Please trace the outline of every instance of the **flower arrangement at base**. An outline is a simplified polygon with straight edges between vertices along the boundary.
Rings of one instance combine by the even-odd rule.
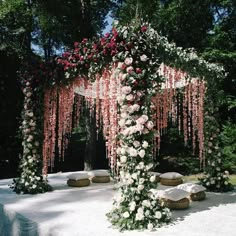
[[[20,176],[13,180],[13,184],[11,186],[16,193],[25,194],[32,194],[41,193],[52,190],[51,186],[47,183],[47,179],[43,177],[42,172],[41,144],[39,140],[40,140],[40,130],[37,126],[37,117],[35,107],[36,102],[31,98],[35,96],[32,88],[30,79],[25,81],[25,85],[23,90],[24,96],[24,101],[22,113],[22,119],[23,121],[21,126],[22,138],[23,154],[20,160],[19,169]]]
[[[199,178],[201,184],[207,188],[207,190],[215,192],[222,192],[231,191],[233,188],[232,184],[229,181],[229,175],[228,171],[223,171],[222,168],[222,153],[220,149],[220,138],[219,140],[220,131],[219,126],[215,118],[207,113],[206,112],[205,121],[205,131],[206,129],[205,135],[206,139],[205,144],[205,152],[207,163],[204,173],[203,177]]]

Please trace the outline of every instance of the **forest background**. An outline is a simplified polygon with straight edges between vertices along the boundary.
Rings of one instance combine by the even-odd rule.
[[[87,38],[91,38],[100,36],[111,27],[107,26],[113,20],[118,20],[122,24],[127,25],[133,20],[139,21],[141,19],[148,21],[161,35],[165,36],[171,41],[184,48],[194,48],[196,52],[208,61],[218,63],[224,66],[227,76],[223,81],[217,81],[216,90],[220,91],[219,99],[220,103],[217,113],[221,127],[220,141],[224,157],[224,169],[236,174],[236,42],[236,0],[207,0],[203,1],[175,0],[72,0],[0,0],[0,178],[16,177],[17,169],[21,152],[21,140],[18,130],[21,119],[21,110],[23,102],[23,97],[17,72],[24,63],[33,63],[34,60],[51,61],[58,55],[72,47],[74,42]],[[79,127],[74,130],[66,155],[64,163],[57,158],[55,167],[51,172],[101,168],[106,168],[108,164],[105,155],[105,143],[101,134],[96,134],[94,119],[89,118],[88,111],[84,107]],[[160,172],[165,171],[178,171],[184,174],[192,174],[200,172],[198,158],[192,154],[190,146],[184,146],[182,136],[178,131],[177,127],[172,126],[163,137],[160,152],[156,159],[159,164],[157,168]]]

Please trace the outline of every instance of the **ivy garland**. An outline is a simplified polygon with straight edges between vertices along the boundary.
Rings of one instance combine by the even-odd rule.
[[[122,80],[122,93],[118,100],[121,119],[118,126],[124,131],[117,137],[119,142],[118,151],[119,160],[117,164],[120,169],[121,186],[119,190],[120,195],[114,202],[112,211],[108,215],[110,221],[121,230],[128,229],[142,229],[147,228],[151,230],[164,224],[170,220],[170,213],[168,209],[163,207],[160,202],[153,198],[149,191],[155,187],[154,177],[148,173],[153,167],[152,153],[153,147],[152,141],[154,134],[151,119],[151,97],[158,91],[158,86],[165,78],[160,77],[157,72],[161,62],[186,72],[192,77],[198,77],[207,81],[224,78],[224,71],[222,67],[209,63],[198,57],[192,49],[184,50],[168,42],[166,38],[161,36],[147,23],[138,24],[134,23],[129,26],[120,26],[116,21],[111,33],[98,40],[91,41],[84,39],[81,43],[75,42],[72,52],[65,52],[62,57],[57,59],[58,67],[63,67],[65,75],[63,79],[54,74],[50,75],[51,79],[44,81],[46,86],[53,86],[59,83],[69,83],[79,75],[91,79],[95,78],[96,74],[115,63],[119,63],[118,68],[123,75]],[[32,93],[30,84],[31,76],[25,74],[25,106],[23,112],[23,142],[24,152],[20,167],[21,175],[19,179],[15,180],[15,192],[36,193],[51,190],[44,178],[43,180],[41,167],[42,161],[42,139],[39,132],[40,128],[36,127],[35,108],[28,92]],[[211,164],[213,160],[209,158],[209,169],[205,169],[210,173],[214,168],[214,175],[220,178],[222,170]],[[220,189],[226,185],[226,179],[223,175],[222,181],[217,181],[216,185],[220,184]],[[217,139],[213,138],[213,146],[217,147]],[[203,180],[207,187],[208,181]],[[127,136],[127,129],[131,132]],[[209,123],[211,128],[215,125]]]

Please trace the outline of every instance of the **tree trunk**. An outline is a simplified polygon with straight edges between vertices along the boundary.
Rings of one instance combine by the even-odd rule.
[[[84,170],[91,170],[95,168],[96,149],[96,123],[94,114],[91,116],[89,112],[89,108],[87,108],[86,111],[86,120],[85,118],[86,128],[87,134],[85,151],[84,164]]]

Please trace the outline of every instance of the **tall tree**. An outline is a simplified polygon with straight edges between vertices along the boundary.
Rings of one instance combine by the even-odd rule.
[[[0,0],[0,60],[5,62],[0,64],[0,80],[1,98],[6,96],[8,98],[0,100],[1,127],[0,138],[0,157],[9,159],[6,150],[9,149],[9,144],[15,136],[18,123],[14,116],[19,116],[19,109],[15,109],[15,107],[8,104],[21,104],[22,100],[20,89],[17,80],[16,72],[20,67],[22,62],[32,62],[32,57],[40,59],[36,54],[40,54],[41,59],[50,60],[51,57],[66,47],[71,47],[74,41],[78,41],[85,37],[90,37],[98,35],[105,25],[105,18],[112,5],[112,0],[18,0]],[[15,147],[11,147],[16,159],[18,154]],[[14,96],[8,96],[10,92],[14,93]],[[16,115],[14,110],[18,110]],[[7,127],[4,125],[10,123]],[[5,140],[3,144],[2,140]]]

